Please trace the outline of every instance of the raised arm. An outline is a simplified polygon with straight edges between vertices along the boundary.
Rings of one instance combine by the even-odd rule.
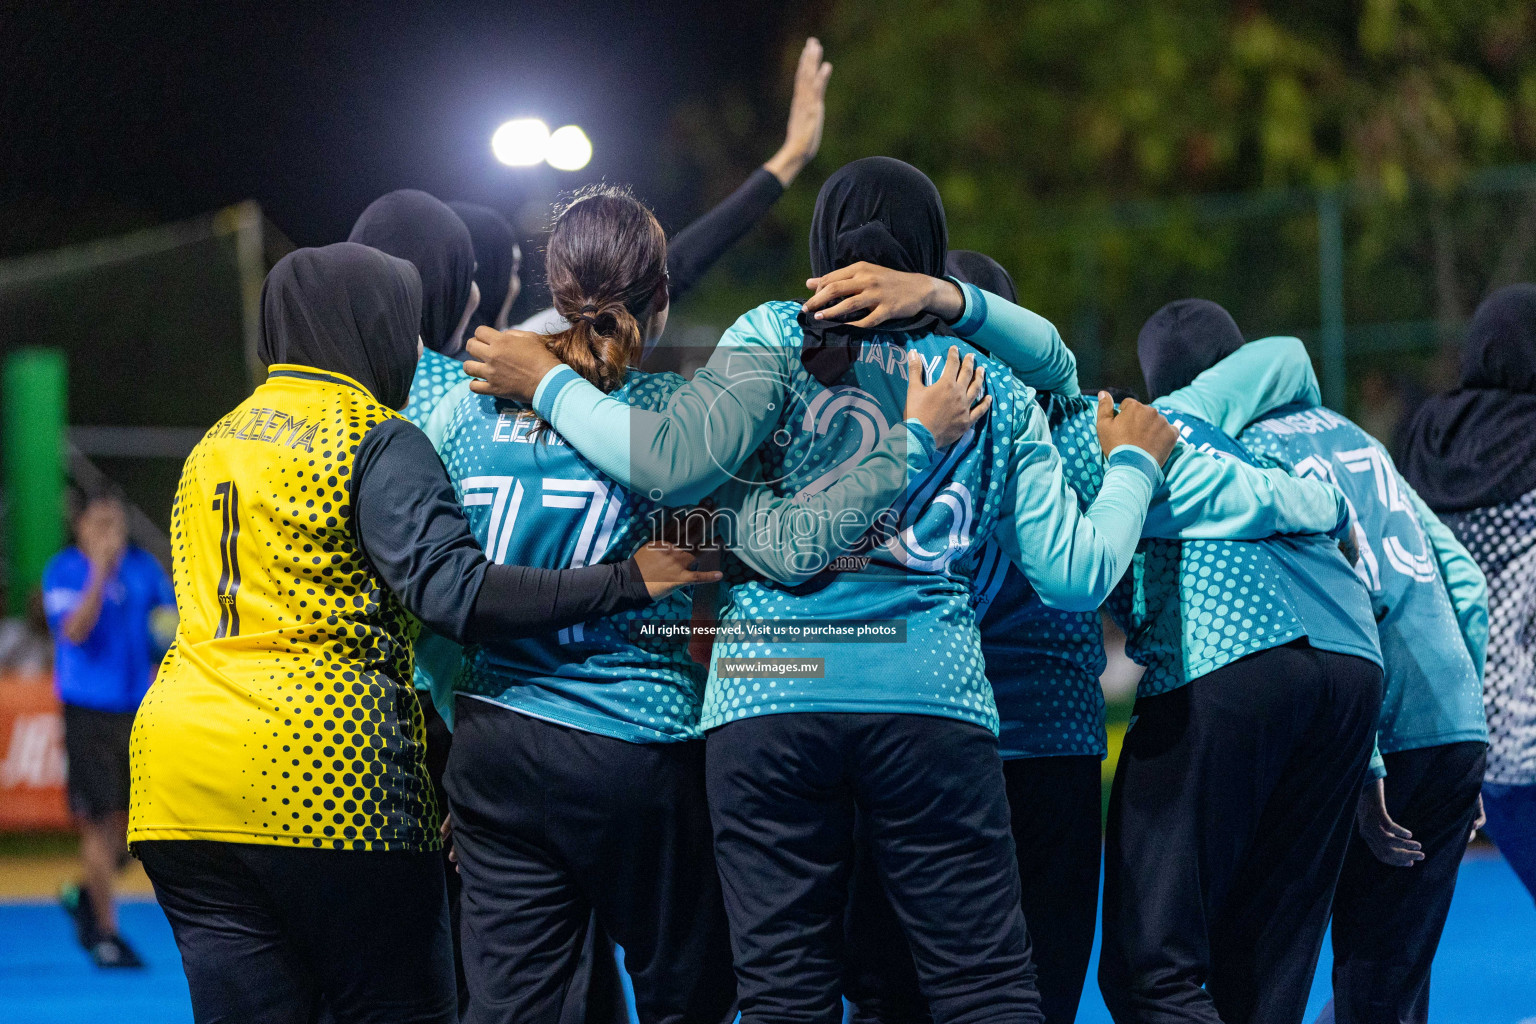
[[[116,569],[116,560],[109,561],[89,556],[89,569],[85,587],[79,591],[56,590],[50,593],[51,607],[67,607],[67,613],[60,618],[54,632],[61,632],[71,644],[84,645],[98,624],[105,590]]]
[[[766,214],[783,194],[786,185],[764,167],[759,167],[730,195],[668,240],[667,255],[669,300],[675,302],[687,293],[729,249]]]
[[[669,287],[671,300],[677,301],[772,207],[819,150],[825,118],[825,94],[832,67],[823,60],[823,48],[816,38],[807,39],[797,66],[785,138],[782,147],[725,200],[668,240]]]
[[[1163,482],[1161,464],[1173,447],[1176,433],[1153,409],[1128,400],[1117,415],[1107,396],[1101,396],[1098,416],[1101,445],[1110,455],[1099,494],[1086,512],[1079,512],[1078,497],[1067,483],[1059,454],[1051,443],[1043,412],[1028,398],[1020,405],[1021,430],[1012,447],[1003,515],[997,538],[1005,553],[1018,565],[1045,604],[1070,611],[1095,610],[1124,575],[1140,540],[1150,499]]]
[[[115,515],[99,505],[88,508],[78,519],[79,547],[88,564],[88,574],[83,589],[76,591],[61,587],[50,591],[47,598],[51,628],[63,634],[71,644],[82,645],[88,641],[98,623],[106,591],[124,558],[128,542],[125,519],[119,510]]]
[[[798,61],[784,141],[779,150],[754,172],[730,195],[668,240],[667,263],[670,300],[675,302],[684,296],[774,205],[819,150],[825,119],[825,92],[833,67],[823,60],[823,46],[814,37],[807,40]],[[516,326],[520,330],[546,334],[564,330],[568,323],[551,307],[540,311]]]
[[[1257,540],[1284,534],[1337,534],[1348,527],[1349,513],[1346,498],[1335,486],[1320,480],[1295,477],[1282,468],[1257,468],[1236,459],[1214,457],[1181,441],[1164,466],[1165,484],[1152,501],[1143,530],[1143,536],[1171,539]]]
[[[1200,374],[1187,386],[1171,393],[1159,401],[1200,417],[1235,438],[1250,424],[1276,409],[1298,402],[1311,406],[1321,404],[1319,385],[1304,345],[1294,337],[1270,337],[1248,343]]]
[[[1419,520],[1434,552],[1441,576],[1445,583],[1468,653],[1481,678],[1485,665],[1488,636],[1488,589],[1485,575],[1464,546],[1399,474],[1399,486],[1411,496]]]

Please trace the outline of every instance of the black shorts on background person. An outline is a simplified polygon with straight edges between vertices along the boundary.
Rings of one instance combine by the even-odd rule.
[[[111,712],[65,704],[63,711],[65,752],[68,768],[66,789],[71,813],[80,818],[96,819],[115,814],[126,814],[129,804],[129,741],[134,717],[132,712]]]

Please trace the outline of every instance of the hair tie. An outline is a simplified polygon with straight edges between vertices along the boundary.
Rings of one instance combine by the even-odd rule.
[[[599,310],[597,305],[589,302],[585,304],[576,312],[571,317],[572,320],[579,320],[596,329]]]

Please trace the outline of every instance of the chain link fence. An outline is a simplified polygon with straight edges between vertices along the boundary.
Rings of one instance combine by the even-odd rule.
[[[1491,289],[1536,277],[1536,165],[1479,171],[1455,190],[1414,189],[1397,198],[1361,188],[1206,197],[1050,213],[1024,233],[1019,248],[1030,255],[1014,270],[1023,296],[1056,321],[1078,354],[1084,383],[1141,387],[1134,342],[1143,320],[1165,302],[1184,297],[1204,297],[1226,305],[1248,337],[1287,333],[1301,337],[1312,349],[1327,403],[1346,411],[1389,444],[1398,426],[1424,395],[1455,386],[1459,341],[1471,311]]]

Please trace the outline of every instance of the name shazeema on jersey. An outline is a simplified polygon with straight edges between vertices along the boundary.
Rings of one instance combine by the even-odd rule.
[[[295,418],[292,414],[280,409],[261,407],[252,409],[238,409],[221,420],[209,436],[270,443],[292,448],[303,447],[306,452],[313,453],[313,446],[319,427],[318,423],[310,424],[307,417]]]

